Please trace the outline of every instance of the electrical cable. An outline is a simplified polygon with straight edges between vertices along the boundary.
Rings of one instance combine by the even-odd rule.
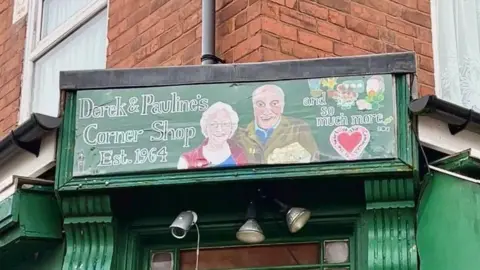
[[[196,263],[195,270],[198,270],[199,262],[199,256],[200,240],[200,231],[198,226],[195,222],[195,226],[197,231],[197,238],[196,255]]]

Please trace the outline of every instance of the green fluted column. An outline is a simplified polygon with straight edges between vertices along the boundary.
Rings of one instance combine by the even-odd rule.
[[[417,253],[415,237],[416,231],[415,214],[414,191],[413,180],[409,179],[392,179],[390,180],[374,180],[365,182],[365,190],[367,205],[367,210],[362,218],[365,244],[367,248],[367,258],[365,262],[369,270],[417,270]]]
[[[99,196],[83,196],[62,198],[62,207],[64,218],[64,227],[66,238],[66,252],[63,264],[63,270],[105,270],[112,269],[112,263],[115,239],[114,228],[110,205],[110,197],[103,195]]]

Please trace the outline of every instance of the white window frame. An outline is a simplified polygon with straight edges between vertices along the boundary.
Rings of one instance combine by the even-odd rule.
[[[27,18],[27,30],[26,34],[23,73],[20,101],[19,116],[19,125],[30,118],[32,111],[34,72],[34,63],[53,48],[59,44],[64,39],[91,19],[97,14],[108,7],[108,0],[96,0],[91,2],[42,39],[41,40],[42,12],[43,0],[30,0]],[[108,40],[106,36],[107,42],[108,46]]]
[[[430,15],[431,21],[432,43],[433,60],[434,68],[434,82],[435,84],[434,93],[438,96],[437,94],[440,88],[441,83],[441,79],[438,71],[440,70],[440,66],[439,61],[436,60],[440,58],[439,52],[436,48],[436,46],[439,41],[439,28],[436,22],[438,18],[438,15],[434,6],[436,2],[432,1],[430,3]]]
[[[419,138],[423,146],[425,146],[450,155],[464,151],[468,149],[472,149],[472,156],[480,158],[480,135],[476,133],[466,130],[455,135],[451,135],[447,123],[427,116],[420,116],[418,126]],[[430,14],[432,25],[432,44],[434,67],[434,76],[435,86],[434,93],[438,95],[439,87],[441,84],[441,79],[439,74],[440,66],[438,61],[440,52],[435,48],[439,41],[439,33],[441,31],[436,23],[438,15],[434,6],[436,2],[432,1],[430,3]]]

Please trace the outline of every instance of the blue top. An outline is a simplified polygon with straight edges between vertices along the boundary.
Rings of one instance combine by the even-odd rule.
[[[262,144],[265,144],[268,140],[274,131],[275,129],[279,124],[280,122],[280,118],[279,120],[273,127],[266,129],[264,129],[258,126],[256,122],[255,123],[255,134]]]
[[[272,128],[266,129],[266,130],[259,127],[257,127],[255,131],[256,134],[258,138],[262,144],[265,144],[270,137],[274,131],[274,128]]]
[[[236,163],[236,162],[232,156],[231,154],[230,156],[221,163],[214,166],[217,167],[229,167],[238,165]]]

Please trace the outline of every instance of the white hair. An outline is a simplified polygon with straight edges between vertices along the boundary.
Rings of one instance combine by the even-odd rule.
[[[202,133],[206,139],[207,137],[208,139],[207,129],[208,119],[213,115],[222,110],[225,110],[229,116],[231,123],[231,134],[229,134],[229,139],[233,136],[235,132],[238,127],[239,118],[238,115],[233,109],[230,105],[222,102],[217,102],[213,104],[208,108],[208,109],[204,111],[200,120],[200,125]]]
[[[280,97],[283,104],[285,101],[285,96],[284,92],[282,88],[276,85],[270,84],[266,84],[255,89],[252,94],[252,100],[254,100],[256,95],[267,90],[274,90]]]

